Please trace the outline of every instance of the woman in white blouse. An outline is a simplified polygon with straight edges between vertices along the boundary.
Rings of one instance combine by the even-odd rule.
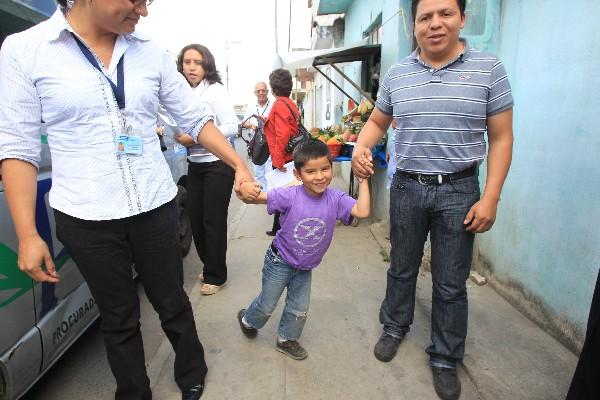
[[[133,262],[148,297],[160,316],[161,324],[175,351],[175,379],[185,400],[200,399],[207,370],[202,346],[198,338],[189,299],[183,289],[182,259],[179,245],[177,211],[173,201],[177,190],[160,148],[155,129],[158,104],[162,104],[175,119],[180,128],[235,170],[236,187],[252,178],[245,165],[213,123],[212,110],[195,101],[188,85],[178,72],[170,56],[152,41],[134,32],[139,18],[147,15],[148,0],[58,0],[60,7],[50,19],[22,32],[7,37],[0,51],[0,164],[4,188],[19,242],[18,267],[37,281],[55,283],[60,280],[47,245],[38,233],[35,222],[36,176],[41,154],[40,121],[44,121],[53,162],[52,183],[49,199],[56,221],[56,233],[84,276],[99,308],[108,360],[117,383],[115,399],[151,399],[139,323],[139,299],[131,268]]]
[[[183,135],[176,138],[181,144],[188,146],[188,172],[187,187],[188,193],[187,204],[190,216],[195,247],[203,264],[203,270],[199,277],[204,281],[199,291],[204,295],[213,295],[225,284],[227,278],[226,252],[227,248],[227,216],[234,180],[234,170],[201,145],[196,144],[189,135]],[[184,47],[178,56],[177,65],[179,72],[183,74],[191,87],[198,102],[210,105],[215,115],[215,123],[225,137],[234,137],[237,133],[238,121],[226,89],[217,70],[214,57],[207,47],[199,44],[191,44]]]

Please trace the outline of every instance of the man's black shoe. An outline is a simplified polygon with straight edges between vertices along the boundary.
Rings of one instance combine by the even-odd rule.
[[[392,360],[395,356],[397,352],[399,346],[402,340],[394,337],[384,332],[376,344],[374,348],[374,354],[377,359],[383,362],[388,362]]]
[[[434,388],[438,396],[443,400],[456,400],[460,397],[461,389],[461,385],[457,373],[456,368],[450,368],[432,367],[432,371]]]
[[[197,400],[201,398],[204,388],[204,384],[197,384],[186,390],[182,392],[182,400]]]
[[[254,338],[257,336],[258,330],[255,328],[251,327],[247,327],[242,321],[246,311],[246,309],[242,309],[238,311],[237,318],[241,329],[244,335],[249,338]]]
[[[266,234],[269,236],[274,236],[276,235],[276,231],[270,230],[271,231],[266,231]]]

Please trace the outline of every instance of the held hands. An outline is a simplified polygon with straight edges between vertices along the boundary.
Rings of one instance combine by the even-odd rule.
[[[372,153],[370,149],[366,147],[358,145],[355,145],[352,156],[352,161],[351,163],[354,174],[355,174],[360,182],[364,179],[368,179],[372,175],[374,174]]]
[[[480,200],[473,205],[467,214],[463,223],[465,226],[467,231],[474,233],[482,233],[491,229],[495,221],[497,208],[497,201],[493,199],[489,199],[483,196]]]
[[[56,271],[55,266],[48,248],[46,244],[39,235],[36,235],[19,241],[18,262],[18,266],[20,270],[28,274],[33,280],[40,282],[46,282],[55,283],[59,282],[59,276]],[[41,268],[44,264],[45,269]]]
[[[238,197],[246,203],[250,203],[254,201],[260,195],[261,191],[261,185],[256,182],[246,181],[242,182],[239,195]]]
[[[251,197],[245,197],[241,190],[243,186],[251,186],[249,185],[242,185],[245,183],[255,183],[253,177],[246,167],[244,166],[237,169],[235,175],[235,179],[234,190],[238,198],[245,201],[246,199],[251,200]]]

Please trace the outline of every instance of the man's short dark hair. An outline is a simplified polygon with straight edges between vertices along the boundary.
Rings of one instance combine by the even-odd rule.
[[[331,164],[332,161],[328,145],[319,140],[315,139],[309,139],[299,144],[293,151],[293,159],[295,168],[299,171],[305,166],[306,162],[323,157],[327,157],[327,158]]]
[[[293,82],[291,74],[288,70],[284,69],[274,69],[269,76],[269,84],[273,93],[277,96],[282,96],[289,97],[291,93],[293,86]]]
[[[416,18],[417,7],[420,1],[421,0],[412,0],[411,9],[413,19],[413,23],[415,22]],[[466,15],[465,14],[466,4],[466,0],[456,0],[457,3],[462,16]]]

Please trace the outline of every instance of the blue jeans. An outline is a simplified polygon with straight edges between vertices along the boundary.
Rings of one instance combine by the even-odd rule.
[[[306,321],[310,299],[312,271],[300,270],[289,265],[269,247],[266,253],[264,261],[261,292],[253,301],[246,311],[244,320],[257,329],[262,328],[268,320],[275,309],[278,301],[282,294],[283,290],[287,288],[286,302],[279,326],[278,335],[281,340],[296,340],[300,337]]]
[[[467,300],[466,281],[470,273],[474,235],[466,231],[463,221],[470,208],[480,197],[477,174],[439,185],[425,185],[397,172],[394,176],[391,189],[390,210],[391,264],[387,274],[387,284],[386,295],[380,309],[380,320],[386,333],[403,339],[413,321],[417,277],[423,254],[424,244],[429,232],[432,252],[431,267],[433,285],[431,327],[431,344],[427,349],[433,366],[454,367],[463,358],[467,331],[468,305]]]

